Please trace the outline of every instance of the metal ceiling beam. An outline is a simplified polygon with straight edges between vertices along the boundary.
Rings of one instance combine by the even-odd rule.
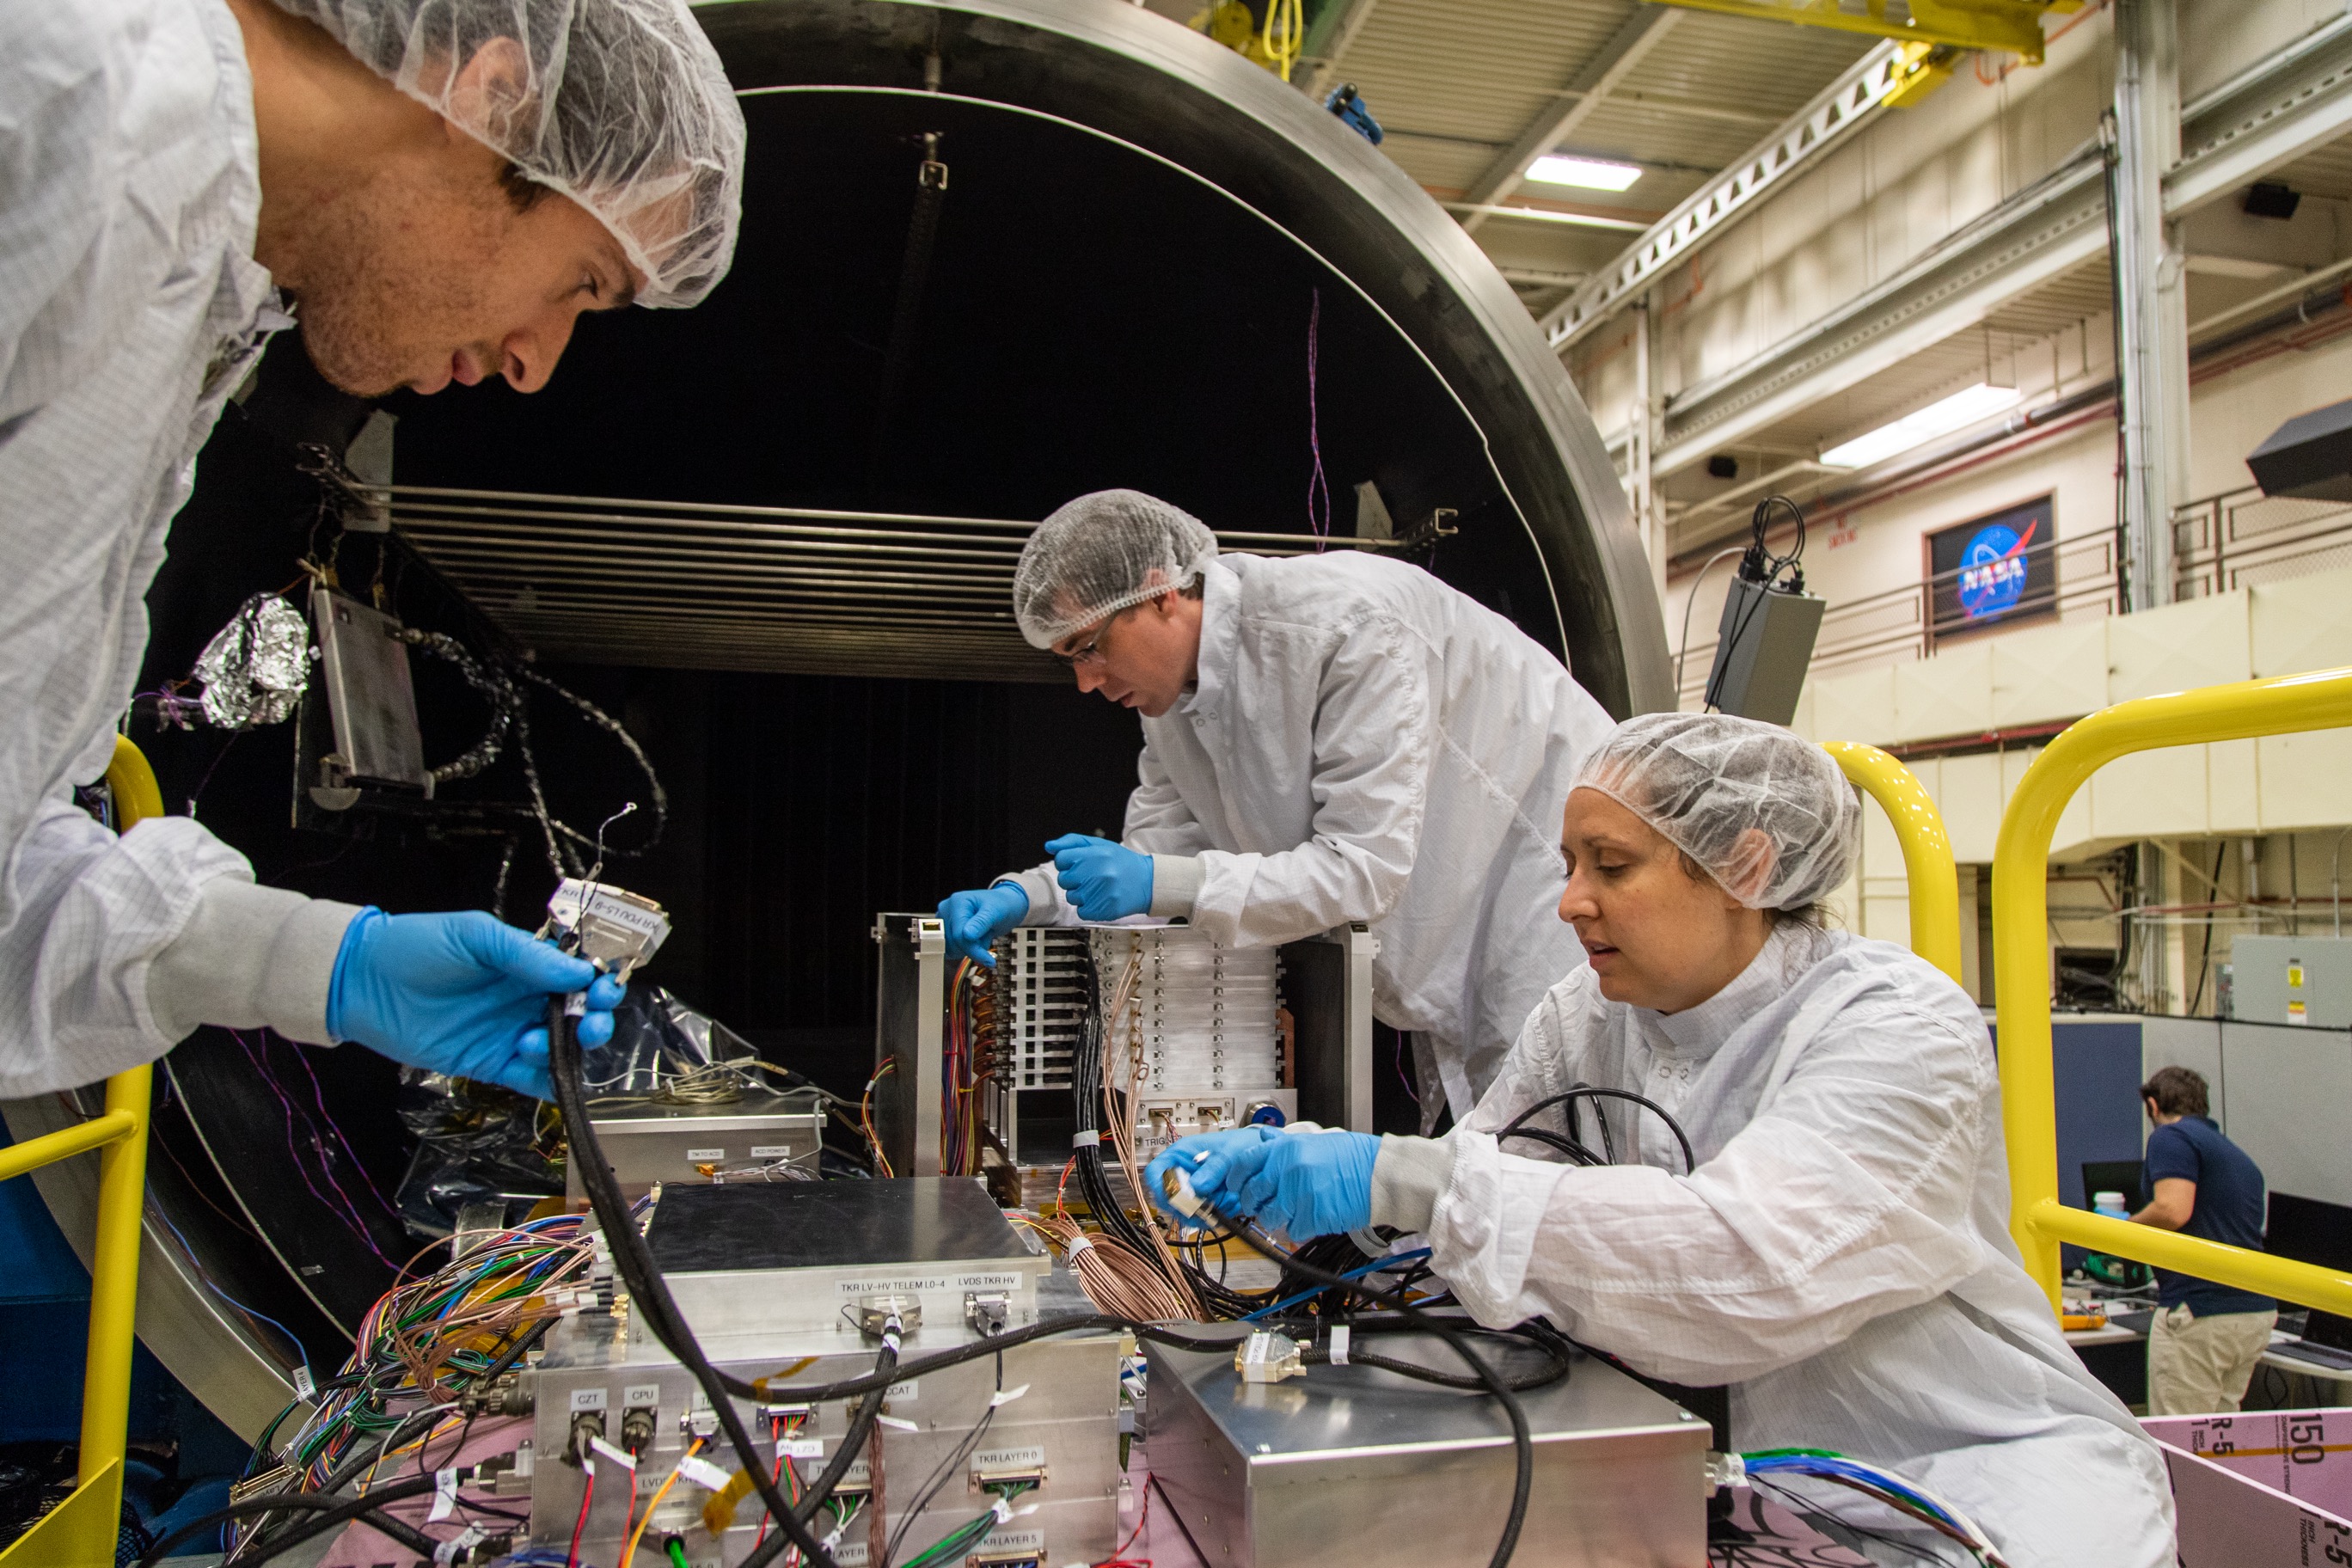
[[[1779,186],[1850,133],[1874,110],[1893,82],[1891,68],[1901,46],[1889,43],[1872,49],[1801,109],[1658,221],[1573,295],[1547,312],[1538,322],[1556,349],[1564,352],[1653,282],[1659,273],[1693,257],[1764,192]]]
[[[1642,4],[1563,89],[1560,101],[1546,108],[1510,147],[1501,153],[1463,195],[1467,210],[1461,219],[1465,231],[1475,232],[1490,214],[1483,209],[1517,191],[1532,162],[1550,152],[1574,132],[1673,27],[1682,13],[1663,6]]]
[[[1319,100],[1339,75],[1342,60],[1353,46],[1374,10],[1379,0],[1328,0],[1303,41],[1300,71],[1294,74],[1300,90]]]
[[[2106,220],[2101,151],[2088,144],[2042,180],[1944,240],[1897,274],[1736,368],[1685,389],[1668,400],[1668,435],[1655,465],[1662,477],[1690,466],[1983,321],[1991,312],[2106,250]],[[2166,213],[2177,217],[2338,136],[2352,121],[2352,16],[2318,29],[2182,109],[2182,160],[2164,179]]]

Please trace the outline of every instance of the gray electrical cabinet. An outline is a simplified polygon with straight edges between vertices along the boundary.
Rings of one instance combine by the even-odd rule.
[[[2231,957],[2231,1001],[2233,1016],[2242,1021],[2352,1029],[2352,938],[2241,935],[2233,939]]]
[[[1718,641],[1706,690],[1707,704],[1719,711],[1785,726],[1793,719],[1826,605],[1814,595],[1780,590],[1737,577],[1729,586],[1718,629]]]

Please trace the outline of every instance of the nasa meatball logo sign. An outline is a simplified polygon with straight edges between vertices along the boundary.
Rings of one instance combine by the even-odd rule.
[[[2056,613],[2053,498],[2044,498],[1928,533],[1927,540],[1933,607],[1932,632],[1940,637]]]
[[[2022,534],[2003,522],[1983,526],[1969,538],[1964,549],[1958,582],[1958,600],[1968,618],[1977,619],[2015,609],[2025,588],[2028,564],[2024,551],[2038,531],[2038,520],[2029,523]]]

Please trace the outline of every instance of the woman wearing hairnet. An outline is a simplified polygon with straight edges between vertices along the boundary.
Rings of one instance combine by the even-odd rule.
[[[1777,727],[1727,716],[1663,713],[1624,723],[1586,763],[1567,800],[1561,845],[1570,881],[1559,909],[1590,960],[1545,995],[1476,1110],[1443,1140],[1246,1129],[1182,1141],[1152,1163],[1147,1187],[1181,1169],[1209,1205],[1304,1237],[1379,1224],[1425,1234],[1434,1267],[1477,1321],[1500,1327],[1540,1315],[1643,1374],[1687,1385],[1727,1384],[1732,1440],[1741,1450],[1821,1447],[1898,1471],[1956,1502],[1987,1531],[2013,1568],[2153,1568],[2173,1562],[2170,1489],[2152,1444],[2068,1348],[2007,1233],[2009,1198],[1994,1057],[1979,1011],[1956,984],[1903,948],[1822,929],[1812,910],[1850,872],[1860,804],[1825,752]],[[1584,1085],[1640,1094],[1676,1120],[1691,1142],[1691,1164],[1664,1117],[1619,1099],[1579,1101],[1582,1145],[1601,1149],[1600,1116],[1620,1163],[1581,1166],[1508,1127],[1549,1098]],[[1826,1487],[1811,1498],[1824,1514],[1862,1527],[1849,1543],[1876,1563],[1967,1563],[1951,1542],[1854,1495]],[[1556,1138],[1578,1131],[1554,1106],[1527,1124]]]
[[[1505,619],[1418,568],[1352,551],[1285,559],[1221,555],[1212,531],[1173,505],[1132,490],[1107,490],[1071,500],[1037,528],[1016,567],[1013,607],[1024,637],[1070,664],[1079,686],[1139,711],[1145,742],[1120,842],[1071,835],[1045,845],[1054,862],[941,902],[950,952],[987,963],[990,941],[1011,926],[1153,915],[1181,917],[1223,942],[1265,946],[1363,921],[1381,943],[1372,969],[1372,1008],[1381,1022],[1413,1032],[1426,1131],[1446,1103],[1464,1116],[1496,1070],[1527,1009],[1581,957],[1569,933],[1547,918],[1562,879],[1551,837],[1566,781],[1611,720],[1557,658]]]
[[[480,912],[388,915],[255,885],[247,861],[184,816],[144,823],[120,838],[74,805],[71,789],[104,773],[148,637],[143,604],[208,430],[273,333],[301,319],[304,349],[327,380],[361,396],[503,377],[520,392],[543,385],[584,310],[697,302],[728,269],[739,214],[745,126],[715,52],[680,0],[18,0],[0,6],[0,1099],[69,1088],[154,1059],[200,1024],[271,1027],[297,1041],[355,1040],[416,1065],[545,1093],[544,996],[590,986],[590,967]],[[591,988],[583,1040],[607,1034],[617,990],[608,979]]]

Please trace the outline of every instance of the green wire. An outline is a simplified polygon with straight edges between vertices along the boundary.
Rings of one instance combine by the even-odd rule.
[[[665,1538],[664,1546],[670,1562],[676,1568],[690,1568],[681,1539],[675,1535]]]

